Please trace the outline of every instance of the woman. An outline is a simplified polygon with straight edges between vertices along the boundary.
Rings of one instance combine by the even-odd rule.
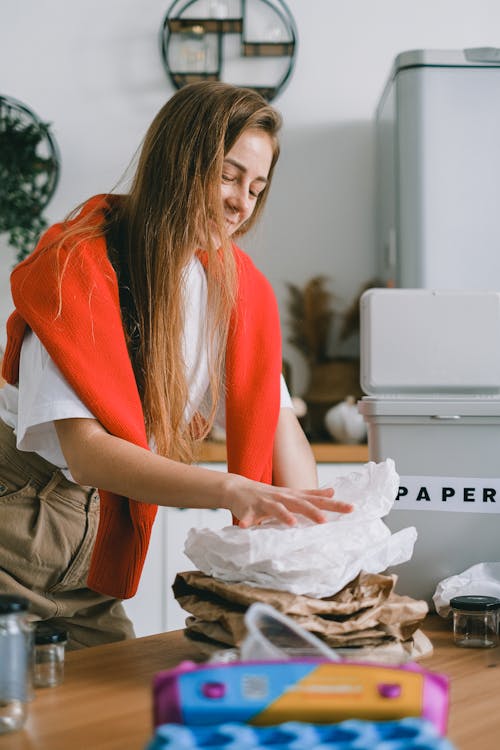
[[[292,525],[298,512],[315,522],[323,522],[325,510],[348,512],[352,507],[332,499],[332,489],[318,490],[313,455],[290,406],[289,396],[280,380],[281,354],[278,312],[270,285],[232,240],[250,228],[262,210],[278,155],[279,115],[256,92],[219,83],[202,83],[183,87],[159,112],[146,134],[131,189],[127,194],[96,196],[83,205],[77,214],[48,230],[33,253],[13,271],[11,282],[15,309],[9,320],[3,374],[8,383],[1,394],[0,591],[28,596],[33,616],[67,627],[72,648],[134,636],[120,600],[135,595],[157,506],[227,508],[243,528],[270,517]],[[207,436],[220,410],[225,411],[228,455],[228,474],[192,465],[200,441]]]

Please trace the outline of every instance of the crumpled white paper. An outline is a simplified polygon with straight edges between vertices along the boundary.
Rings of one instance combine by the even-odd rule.
[[[450,611],[449,601],[456,596],[474,595],[489,596],[500,598],[500,562],[484,562],[473,565],[462,572],[444,579],[437,584],[433,599],[434,605],[438,614],[446,618]]]
[[[337,498],[353,504],[355,509],[350,514],[328,513],[328,521],[323,524],[316,524],[298,515],[298,525],[291,527],[274,521],[246,529],[231,525],[220,530],[202,529],[191,529],[188,533],[184,551],[197,568],[204,573],[226,582],[241,582],[254,586],[282,590],[297,594],[320,598],[334,595],[361,572],[380,573],[388,567],[402,563],[411,558],[417,535],[415,527],[408,527],[393,534],[381,519],[391,511],[399,486],[399,479],[392,458],[380,463],[369,462],[359,470],[343,477],[334,477],[331,482]]]

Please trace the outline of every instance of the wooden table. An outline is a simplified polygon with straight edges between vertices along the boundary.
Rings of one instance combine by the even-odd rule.
[[[60,686],[38,690],[31,705],[29,718],[24,730],[0,737],[0,750],[143,750],[153,733],[151,711],[151,679],[156,672],[173,666],[185,659],[200,660],[199,652],[184,639],[181,630],[130,641],[67,653],[65,682]],[[423,629],[434,644],[434,654],[421,661],[422,666],[447,674],[451,680],[451,707],[448,736],[459,750],[498,750],[500,746],[500,648],[486,650],[457,648],[453,643],[449,625],[435,615],[428,618]]]

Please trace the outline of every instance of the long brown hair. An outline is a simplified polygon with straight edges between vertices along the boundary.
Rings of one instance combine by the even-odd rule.
[[[184,86],[158,112],[144,138],[131,188],[110,214],[107,229],[109,242],[118,250],[118,274],[126,310],[124,317],[130,352],[141,396],[148,435],[153,439],[159,453],[187,462],[193,461],[195,442],[207,435],[212,425],[221,390],[226,340],[236,296],[236,270],[230,241],[225,229],[221,196],[221,183],[224,156],[244,131],[254,128],[268,133],[273,143],[273,158],[266,188],[259,195],[253,214],[238,234],[243,234],[254,224],[263,208],[279,152],[277,134],[281,125],[280,115],[255,91],[218,82],[203,82]],[[200,238],[204,238],[208,292],[209,390],[211,412],[207,420],[197,420],[197,429],[185,421],[185,409],[188,397],[182,342],[184,328],[183,277],[187,264],[200,245]],[[221,240],[220,248],[213,244],[214,227]]]

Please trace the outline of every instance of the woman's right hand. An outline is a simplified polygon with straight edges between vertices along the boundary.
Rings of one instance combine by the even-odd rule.
[[[324,511],[343,513],[350,513],[353,509],[352,505],[332,498],[334,494],[333,488],[313,489],[309,490],[278,487],[250,480],[235,474],[230,474],[226,485],[228,501],[225,505],[239,522],[239,526],[244,528],[261,523],[265,520],[275,519],[291,526],[297,523],[296,515],[300,514],[317,523],[323,523],[327,521]]]

